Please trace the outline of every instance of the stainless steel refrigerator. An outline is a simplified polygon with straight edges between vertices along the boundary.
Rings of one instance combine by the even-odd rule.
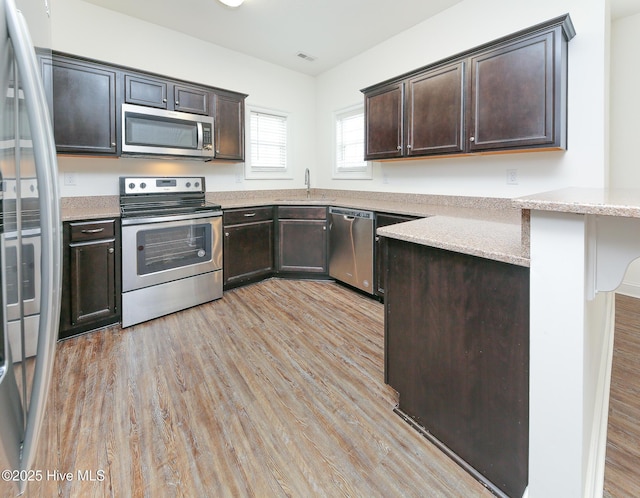
[[[37,37],[38,54],[46,56],[51,41],[48,0],[0,0],[0,172],[1,176],[0,287],[0,469],[0,495],[23,493],[29,481],[35,456],[53,370],[60,309],[61,269],[61,232],[56,155],[50,115],[33,42],[29,30]]]

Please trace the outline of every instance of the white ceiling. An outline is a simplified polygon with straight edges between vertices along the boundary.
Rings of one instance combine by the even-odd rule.
[[[90,3],[184,33],[194,37],[310,75],[317,75],[460,2],[460,0],[245,0],[244,4],[235,9],[224,6],[215,0],[84,0]],[[612,18],[622,17],[640,12],[640,0],[611,0]],[[315,58],[315,61],[304,60],[296,55],[301,52]]]
[[[462,0],[245,0],[244,4],[235,9],[227,7],[214,0],[84,0],[90,3],[184,33],[194,37],[304,73],[316,75],[336,65],[454,5]],[[299,51],[317,58],[312,62],[297,57]]]

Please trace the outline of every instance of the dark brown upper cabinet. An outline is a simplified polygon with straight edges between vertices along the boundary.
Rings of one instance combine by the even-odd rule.
[[[463,87],[465,80],[465,62],[460,62],[455,64],[432,70],[408,80],[407,85],[407,130],[405,155],[409,156],[463,152]]]
[[[178,84],[170,80],[158,79],[136,74],[125,74],[124,78],[125,84],[125,102],[133,104],[155,107],[165,109],[204,115],[209,115],[209,97],[210,93],[208,89]]]
[[[244,161],[244,102],[248,95],[181,80],[59,52],[51,54],[39,52],[38,56],[43,78],[52,91],[46,95],[53,119],[56,145],[58,153],[90,155],[120,155],[121,109],[122,102],[131,104],[196,114],[213,116],[215,120],[215,159],[239,161]]]
[[[43,78],[47,84],[52,83],[53,95],[49,95],[49,105],[52,112],[55,138],[57,152],[102,155],[117,155],[116,124],[116,71],[108,66],[86,61],[76,60],[72,58],[55,56],[51,58],[43,55],[40,59]]]
[[[168,82],[164,80],[159,80],[132,74],[125,74],[124,78],[125,86],[125,100],[127,103],[165,109],[168,109]]]
[[[403,153],[404,125],[404,82],[388,84],[365,95],[365,159],[372,160],[402,157]]]
[[[512,43],[508,43],[474,56],[470,60],[472,82],[467,123],[468,151],[486,151],[497,149],[544,147],[566,148],[566,120],[560,103],[566,100],[560,91],[567,86],[556,75],[562,75],[562,62],[567,56],[560,51],[564,45],[555,41],[561,35],[552,31]]]
[[[244,95],[221,92],[216,92],[214,95],[214,115],[215,119],[214,132],[215,136],[214,141],[216,159],[222,159],[244,161]]]
[[[362,90],[365,97],[365,160],[397,159],[405,157],[541,149],[566,149],[567,95],[567,44],[576,34],[568,14],[468,51]]]
[[[209,98],[210,94],[207,89],[201,88],[178,85],[173,85],[173,109],[177,111],[206,115],[209,113]]]

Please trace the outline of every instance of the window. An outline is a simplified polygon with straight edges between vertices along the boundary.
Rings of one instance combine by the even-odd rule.
[[[334,178],[363,178],[368,179],[372,178],[370,164],[364,160],[364,111],[362,106],[358,105],[335,113],[335,149]]]
[[[288,153],[288,137],[287,114],[277,111],[253,108],[250,112],[249,141],[250,149],[248,165],[246,173],[247,178],[289,178],[288,163],[287,157]]]

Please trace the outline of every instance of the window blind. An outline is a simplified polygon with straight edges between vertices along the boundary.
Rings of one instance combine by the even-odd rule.
[[[261,112],[251,111],[250,116],[250,136],[251,158],[251,168],[259,170],[286,170],[287,166],[287,120],[286,116],[272,114]]]

